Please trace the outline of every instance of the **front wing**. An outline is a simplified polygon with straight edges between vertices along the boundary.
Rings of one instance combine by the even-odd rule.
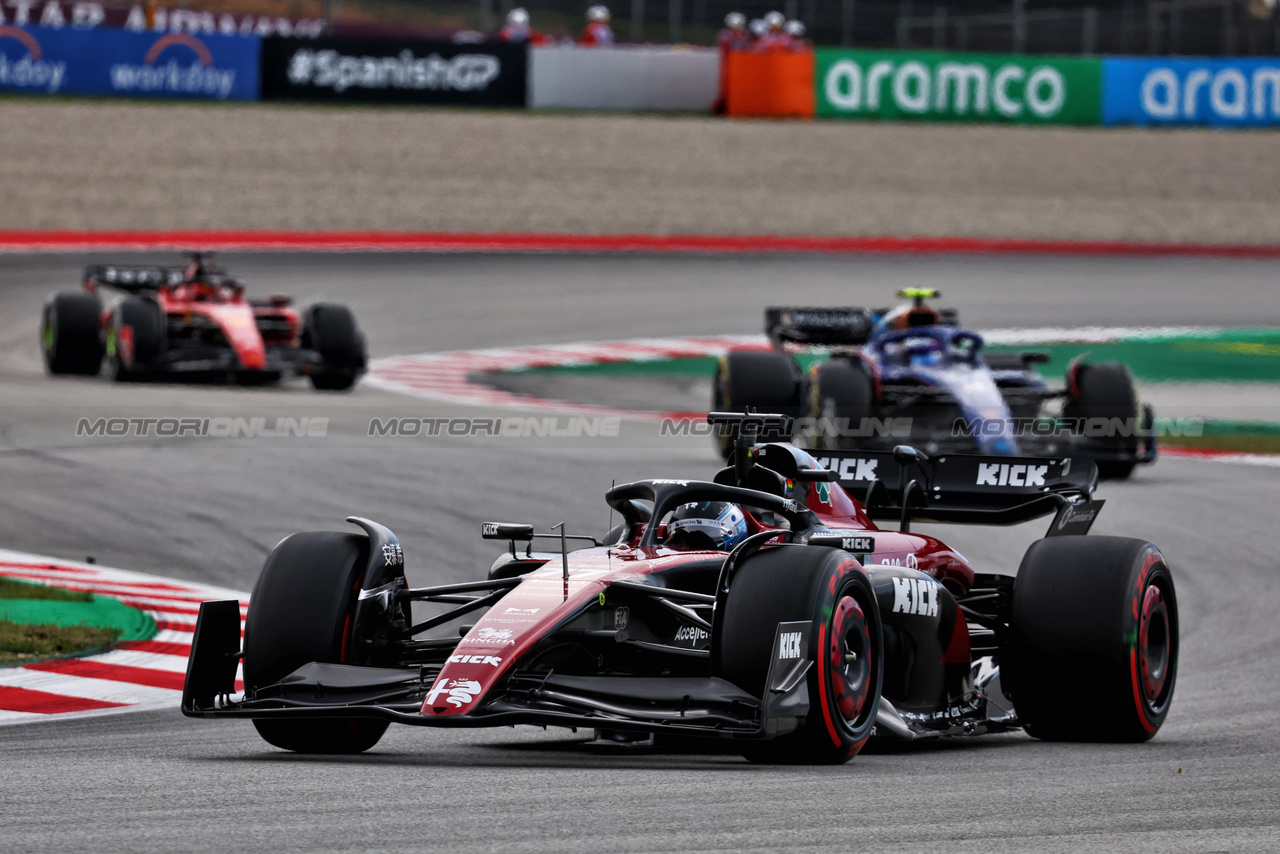
[[[275,684],[234,697],[235,669],[241,657],[239,604],[232,600],[201,603],[182,697],[182,713],[192,717],[269,719],[274,718],[369,718],[410,725],[465,728],[526,724],[675,733],[691,736],[758,739],[793,733],[809,710],[807,675],[811,662],[781,659],[780,637],[784,630],[809,632],[809,623],[779,623],[763,699],[717,677],[650,677],[577,675],[517,672],[493,690],[477,712],[455,715],[423,715],[421,711],[440,669],[432,666],[375,667],[316,662],[305,664]]]

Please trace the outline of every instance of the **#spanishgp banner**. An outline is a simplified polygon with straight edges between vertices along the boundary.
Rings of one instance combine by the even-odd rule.
[[[311,101],[506,106],[524,107],[526,99],[528,54],[525,44],[458,44],[442,42],[331,38],[312,40],[269,38],[262,43],[262,99]]]

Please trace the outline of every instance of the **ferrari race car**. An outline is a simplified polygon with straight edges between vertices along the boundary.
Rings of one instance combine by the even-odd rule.
[[[245,298],[243,285],[213,265],[206,254],[192,253],[186,267],[91,265],[85,269],[82,291],[57,293],[49,298],[42,311],[41,342],[46,369],[54,375],[98,375],[104,355],[117,382],[165,377],[233,379],[243,383],[264,383],[299,374],[306,375],[317,390],[343,390],[351,388],[366,368],[366,343],[349,308],[331,303],[314,303],[300,315],[288,295],[274,294],[264,299]],[[124,295],[105,307],[101,295],[102,288],[119,291]]]
[[[1002,455],[1068,455],[1093,458],[1104,478],[1127,478],[1137,464],[1152,462],[1156,455],[1152,407],[1139,404],[1128,368],[1118,363],[1090,363],[1079,357],[1067,367],[1065,385],[1051,389],[1034,367],[1048,360],[1044,353],[985,353],[982,335],[959,327],[955,310],[933,308],[925,301],[940,294],[932,289],[908,289],[898,295],[911,301],[894,309],[830,308],[767,308],[765,314],[765,331],[773,345],[772,351],[732,350],[720,360],[714,380],[712,409],[783,412],[807,420],[796,440],[814,449],[850,448],[885,449],[908,440],[930,453],[963,452]],[[803,371],[795,353],[812,348],[830,354]],[[718,441],[722,455],[729,452],[732,436]]]
[[[430,727],[481,727],[525,724],[593,729],[598,737],[623,741],[668,736],[725,740],[752,761],[841,764],[872,738],[902,742],[1023,729],[1040,739],[1139,742],[1154,736],[1169,711],[1178,660],[1178,611],[1172,575],[1158,548],[1139,539],[1085,536],[1103,502],[1091,498],[1098,474],[1091,460],[952,455],[937,458],[903,445],[891,452],[833,451],[820,460],[787,443],[754,443],[760,429],[786,429],[785,417],[718,414],[710,420],[736,427],[735,462],[710,481],[658,479],[616,485],[605,496],[622,521],[604,539],[534,531],[532,524],[483,523],[482,537],[510,542],[482,580],[421,588],[407,585],[402,546],[390,529],[352,516],[361,533],[297,533],[272,550],[254,587],[242,629],[237,601],[205,601],[199,609],[181,705],[188,717],[251,719],[267,743],[298,752],[357,753],[375,746],[391,722]],[[956,549],[910,530],[912,520],[1006,524],[1053,515],[1048,535],[1030,545],[1014,575],[976,571]],[[560,548],[535,552],[532,541],[549,536]],[[890,520],[900,529],[882,531],[873,520]]]

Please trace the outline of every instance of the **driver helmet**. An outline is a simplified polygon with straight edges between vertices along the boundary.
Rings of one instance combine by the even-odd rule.
[[[529,23],[529,14],[523,7],[517,7],[509,10],[506,20],[507,24],[514,27],[526,27]]]
[[[901,330],[942,325],[943,321],[941,312],[929,305],[907,307],[897,310],[889,315],[889,328]]]
[[[667,525],[666,545],[695,549],[730,551],[749,535],[744,512],[738,505],[726,502],[713,501],[684,504],[676,509]]]
[[[764,20],[766,26],[770,32],[778,33],[783,31],[786,23],[786,18],[781,12],[775,11],[771,11],[765,15]]]
[[[724,19],[725,27],[731,30],[744,30],[747,24],[745,16],[740,12],[730,12]]]
[[[587,11],[587,17],[589,21],[607,23],[610,19],[610,13],[607,7],[600,5],[593,5]]]

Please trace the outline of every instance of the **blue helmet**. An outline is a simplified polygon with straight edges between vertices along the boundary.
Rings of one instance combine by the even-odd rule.
[[[667,525],[666,545],[695,549],[730,551],[749,535],[744,512],[737,505],[725,502],[697,502],[682,505],[676,509]]]

